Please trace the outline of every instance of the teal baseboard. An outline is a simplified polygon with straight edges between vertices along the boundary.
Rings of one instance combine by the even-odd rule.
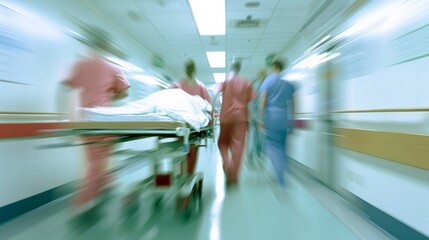
[[[12,220],[22,215],[45,205],[55,200],[70,194],[74,191],[75,183],[69,183],[62,185],[35,195],[21,200],[2,207],[0,207],[0,225]]]
[[[340,192],[336,191],[322,182],[313,175],[310,168],[295,160],[291,159],[295,171],[298,171],[299,173],[311,178],[314,180],[336,192],[340,196],[358,211],[368,218],[367,219],[379,227],[392,236],[397,239],[402,239],[407,240],[411,239],[416,240],[428,240],[429,236],[427,236],[386,213],[378,208],[348,191]]]

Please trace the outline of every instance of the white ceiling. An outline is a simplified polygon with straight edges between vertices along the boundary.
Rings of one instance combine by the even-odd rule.
[[[214,36],[213,41],[211,36],[200,36],[197,29],[190,7],[187,0],[82,0],[86,5],[91,4],[150,51],[164,59],[166,67],[178,77],[183,76],[183,62],[190,57],[196,61],[198,69],[197,78],[206,83],[214,83],[212,72],[226,72],[234,57],[242,58],[242,74],[249,78],[254,78],[259,70],[265,66],[265,57],[272,53],[279,53],[298,32],[308,18],[315,1],[321,2],[321,0],[260,0],[260,6],[255,8],[245,8],[245,3],[251,0],[226,0],[226,36]],[[217,69],[211,69],[207,60],[205,51],[226,51],[227,61],[227,68]],[[248,28],[238,29],[234,27],[234,20],[244,20],[248,15],[252,15],[252,19],[261,19],[265,24],[257,28]],[[130,15],[134,15],[134,20]]]
[[[165,67],[178,76],[183,76],[183,63],[189,57],[196,61],[198,69],[198,79],[204,82],[210,83],[214,82],[212,72],[226,72],[234,57],[242,58],[243,65],[242,74],[249,78],[255,77],[258,70],[264,67],[264,59],[268,54],[277,53],[296,35],[308,16],[313,0],[262,0],[260,6],[256,8],[246,8],[245,4],[249,0],[226,0],[226,36],[199,36],[190,6],[186,0],[132,0],[118,1],[92,0],[91,3],[102,12],[109,16],[116,24],[126,31],[134,38],[155,55],[162,57],[165,61]],[[205,51],[219,51],[227,52],[227,68],[219,69],[211,69],[208,63]],[[246,28],[240,29],[234,28],[234,20],[244,20],[248,15],[252,15],[252,19],[263,19],[266,24],[257,28]],[[138,16],[138,20],[132,20],[129,16],[129,11]]]
[[[242,75],[251,79],[256,77],[258,71],[265,67],[265,57],[271,53],[279,54],[284,52],[293,40],[299,37],[303,27],[308,25],[315,21],[314,15],[324,6],[329,7],[334,0],[226,0],[226,36],[200,36],[197,29],[189,4],[187,0],[71,0],[65,1],[47,0],[22,1],[35,7],[48,6],[56,11],[60,10],[91,24],[101,24],[117,29],[142,48],[142,52],[127,52],[127,54],[137,58],[143,54],[148,54],[161,57],[165,62],[165,67],[174,80],[184,75],[183,64],[189,57],[196,61],[198,70],[197,78],[206,83],[214,83],[213,72],[227,72],[233,58],[242,58]],[[207,60],[205,51],[226,51],[227,60],[227,68],[219,69],[211,69]],[[262,24],[256,28],[234,28],[234,21],[243,20],[249,15],[254,19],[262,19]],[[253,8],[246,8],[245,3],[250,1],[259,1],[261,6]],[[354,2],[351,0],[339,0],[336,2]],[[94,16],[99,20],[92,23]]]

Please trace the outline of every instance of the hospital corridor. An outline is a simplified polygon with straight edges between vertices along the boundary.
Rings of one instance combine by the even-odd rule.
[[[429,0],[0,0],[0,240],[385,240],[428,240],[429,234]]]
[[[157,209],[153,209],[151,196],[141,196],[133,206],[124,205],[120,198],[126,194],[119,189],[115,197],[81,220],[71,218],[70,211],[67,207],[70,200],[67,196],[8,223],[0,228],[0,238],[5,240],[44,239],[141,239],[199,239],[197,240],[257,239],[391,239],[387,234],[368,222],[354,210],[331,193],[326,193],[325,187],[309,179],[299,180],[292,176],[288,180],[287,190],[276,189],[272,179],[263,167],[244,167],[240,184],[236,186],[226,187],[219,154],[215,145],[211,144],[201,151],[198,170],[204,172],[204,191],[202,199],[202,209],[188,220],[176,212],[171,203]],[[127,175],[117,179],[125,186],[127,183]]]

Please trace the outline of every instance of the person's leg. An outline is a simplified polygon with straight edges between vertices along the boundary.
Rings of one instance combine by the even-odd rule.
[[[250,122],[250,127],[248,133],[248,142],[247,140],[246,144],[245,154],[247,162],[251,163],[253,159],[253,132],[252,125]]]
[[[264,117],[264,123],[266,129],[265,142],[266,142],[265,147],[266,153],[271,162],[277,179],[280,184],[283,185],[285,184],[284,179],[284,175],[286,160],[286,156],[285,147],[286,141],[287,125],[283,117],[287,115],[284,111],[276,109],[266,109],[266,113]]]
[[[218,147],[223,160],[223,167],[224,171],[227,176],[227,178],[229,178],[231,166],[231,160],[229,156],[230,136],[232,135],[230,134],[231,128],[231,124],[221,123],[220,128],[220,132],[218,142]]]
[[[187,169],[188,174],[193,174],[195,171],[196,164],[198,155],[198,146],[194,145],[191,145],[189,152],[187,156]]]
[[[111,146],[109,145],[103,145],[101,146],[100,147],[100,152],[98,156],[99,160],[100,175],[101,175],[98,182],[98,190],[103,190],[103,188],[110,184],[113,180],[113,175],[108,173],[109,161],[109,156],[111,152]]]
[[[247,130],[247,123],[245,122],[235,122],[231,131],[231,139],[232,163],[231,182],[237,182],[241,166],[242,159],[244,150],[246,134]]]
[[[285,159],[285,163],[284,170],[287,174],[289,172],[290,166],[290,162],[288,154],[288,144],[287,137],[288,139],[288,135],[286,132],[285,137],[285,143],[284,147]]]
[[[97,198],[100,193],[102,187],[106,184],[111,181],[111,177],[107,175],[108,161],[108,157],[110,152],[111,146],[106,144],[101,145],[95,144],[93,145],[89,145],[85,147],[87,165],[83,185],[77,194],[74,204],[76,206],[80,206],[89,202]],[[91,142],[96,142],[104,140],[100,137],[87,137],[84,141]]]
[[[263,144],[264,146],[264,134],[260,132],[257,128],[256,130],[254,142],[255,142],[255,148],[254,157],[256,162],[261,163],[262,160],[261,159],[263,155],[264,149]]]
[[[267,140],[266,151],[267,149],[267,155],[270,160],[272,164],[275,175],[278,181],[281,185],[285,184],[284,178],[285,160],[284,148],[281,147],[277,142],[273,142],[269,140]]]
[[[265,151],[267,156],[270,160],[272,164],[274,172],[278,181],[281,185],[285,185],[284,177],[284,173],[286,166],[286,128],[281,128],[281,125],[275,124],[275,122],[271,122],[271,124],[267,125],[265,140]]]

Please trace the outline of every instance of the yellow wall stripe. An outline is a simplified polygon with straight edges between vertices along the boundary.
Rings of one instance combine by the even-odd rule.
[[[335,138],[334,142],[336,146],[385,159],[412,166],[424,169],[429,170],[429,135],[424,135],[401,133],[377,131],[373,130],[356,129],[346,128],[334,128]]]

